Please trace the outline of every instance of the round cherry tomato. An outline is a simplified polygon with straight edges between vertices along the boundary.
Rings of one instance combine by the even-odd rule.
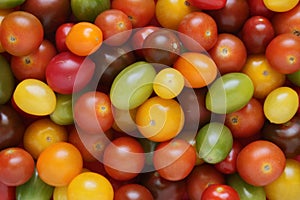
[[[180,56],[175,62],[173,66],[176,69],[184,76],[185,80],[185,86],[195,88],[201,88],[208,85],[214,81],[217,75],[217,67],[214,61],[208,56],[204,54],[196,52],[186,52],[180,55]]]
[[[249,4],[250,16],[262,16],[267,18],[270,19],[274,16],[275,12],[268,9],[265,5],[263,1],[264,0],[247,0],[248,6]]]
[[[96,18],[94,22],[95,26],[96,25],[102,30],[104,43],[109,45],[116,46],[122,45],[124,43],[128,40],[131,35],[132,31],[132,23],[128,17],[123,11],[115,9],[110,9],[100,13]]]
[[[169,140],[175,137],[182,130],[184,123],[184,114],[182,109],[179,103],[173,99],[163,99],[157,96],[150,98],[143,103],[137,110],[136,117],[136,123],[141,134],[145,137],[152,141],[161,142]]]
[[[117,131],[126,133],[128,134],[135,131],[137,128],[135,121],[135,119],[137,108],[129,110],[123,110],[113,107],[114,123],[112,127],[114,129]]]
[[[65,142],[58,142],[51,145],[44,150],[39,156],[37,160],[36,166],[40,177],[44,182],[52,186],[65,186],[69,184],[82,170],[83,166],[83,162],[82,157],[78,149],[73,145],[69,143]]]
[[[222,184],[211,184],[213,185],[209,185],[203,192],[201,198],[201,200],[240,200],[240,199],[239,195],[235,189],[228,185]]]
[[[19,56],[23,56],[27,55],[31,53],[39,47],[43,40],[44,34],[43,26],[37,17],[32,14],[28,12],[22,11],[15,11],[10,13],[2,20],[0,32],[0,39],[2,46],[6,51],[12,55]]]
[[[113,121],[113,115],[111,106],[111,102],[107,94],[98,91],[92,92],[93,91],[85,93],[76,100],[74,107],[74,119],[79,128],[88,133],[99,133],[104,132],[111,128]]]
[[[77,92],[87,85],[92,78],[95,70],[95,64],[89,57],[85,57],[79,56],[74,54],[69,51],[65,51],[58,54],[51,59],[46,68],[46,80],[48,85],[56,92],[62,94],[70,94],[73,92]]]
[[[19,83],[15,89],[13,96],[14,101],[18,107],[19,108],[23,111],[28,114],[39,116],[45,116],[50,114],[55,110],[56,102],[56,96],[53,90],[45,83],[39,80],[35,79],[25,79]]]
[[[275,12],[284,12],[288,11],[292,9],[298,4],[299,0],[263,0],[265,6],[269,9]]]
[[[271,142],[263,140],[257,140],[250,143],[243,148],[238,155],[237,160],[237,170],[239,174],[242,178],[244,180],[248,183],[254,186],[265,186],[269,184],[278,178],[284,170],[285,165],[286,163],[286,159],[284,154],[278,146]]]
[[[108,179],[101,175],[97,173],[93,172],[83,172],[75,177],[70,183],[68,186],[67,191],[67,196],[68,200],[80,200],[84,199],[95,200],[99,199],[104,200],[112,200],[114,195],[113,187],[112,186]]]
[[[117,200],[132,200],[133,198],[136,200],[154,200],[153,196],[147,187],[143,186],[144,185],[137,184],[131,183],[133,184],[126,184],[122,186],[115,191],[114,199]]]
[[[292,159],[288,159],[287,158],[285,167],[283,172],[276,180],[269,184],[264,187],[267,197],[270,200],[287,200],[296,199],[300,196],[300,191],[296,189],[300,184],[300,164],[299,162]]]
[[[128,136],[124,136],[113,140],[104,150],[103,161],[105,170],[111,177],[115,179],[124,181],[132,179],[136,177],[143,169],[145,161],[145,157],[143,148],[139,142],[133,138]]]
[[[88,22],[78,22],[72,26],[68,34],[67,34],[65,43],[68,49],[73,53],[79,56],[87,56],[95,52],[99,49],[102,44],[103,38],[103,34],[101,29],[96,25],[92,23]]]
[[[17,147],[9,147],[11,148],[7,148],[0,151],[0,181],[5,184],[9,186],[17,186],[23,184],[29,180],[33,174],[35,165],[34,160],[30,154],[28,152],[21,148]]]
[[[50,119],[57,124],[62,125],[69,125],[74,123],[73,114],[72,95],[70,95],[56,94],[56,99],[57,99],[56,103],[56,107],[54,111],[50,114]]]
[[[24,147],[33,157],[33,158],[37,159],[41,152],[53,143],[67,141],[67,136],[68,134],[66,128],[63,126],[56,124],[48,118],[44,118],[35,121],[28,126],[25,131],[23,138],[23,143]]]
[[[296,91],[289,87],[280,87],[276,89],[269,93],[264,102],[263,108],[264,112],[265,115],[268,120],[273,123],[282,124],[290,120],[296,113],[298,109],[299,105],[299,99],[298,95]]]
[[[66,37],[74,24],[75,23],[68,22],[70,23],[64,23],[60,25],[57,29],[55,33],[55,41],[56,47],[58,51],[59,52],[68,51],[68,48],[65,43],[66,39]]]
[[[194,167],[196,163],[196,153],[195,148],[193,148],[191,144],[182,139],[175,139],[165,142],[159,143],[156,148],[154,152],[153,158],[153,162],[155,169],[161,176],[167,180],[173,181],[177,181],[182,180],[188,176]]]

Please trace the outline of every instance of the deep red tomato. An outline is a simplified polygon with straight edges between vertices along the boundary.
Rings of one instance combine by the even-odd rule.
[[[255,54],[264,53],[266,48],[269,43],[275,36],[275,32],[272,24],[267,18],[260,16],[253,16],[247,20],[243,26],[242,30],[241,37],[246,47],[249,54]]]
[[[152,200],[154,199],[153,196],[149,190],[149,189],[142,185],[138,184],[126,184],[122,186],[115,191],[114,199],[117,200]]]
[[[203,191],[209,186],[207,185],[216,184],[225,184],[225,179],[224,175],[220,172],[212,165],[207,164],[203,164],[195,167],[188,177],[186,182],[187,186],[187,192],[190,199],[191,200],[198,200],[201,198]]]
[[[212,184],[207,187],[202,194],[201,200],[240,200],[240,198],[238,192],[232,187],[228,185],[222,184]]]
[[[82,89],[91,79],[95,70],[95,63],[88,57],[84,57],[78,56],[68,51],[62,52],[53,57],[48,64],[46,68],[46,76],[47,84],[56,92],[63,94],[71,94],[72,92],[76,92]]]
[[[155,14],[155,1],[153,0],[146,0],[148,1],[142,0],[112,0],[111,8],[120,10],[127,14],[132,23],[133,28],[143,27],[144,26],[148,24],[154,16]]]
[[[5,184],[9,186],[17,186],[23,184],[29,180],[30,179],[34,172],[35,163],[33,158],[28,152],[21,148],[17,147],[10,147],[12,148],[7,148],[2,150],[0,153],[0,181]]]
[[[123,11],[115,9],[110,9],[100,13],[96,18],[94,22],[98,27],[102,30],[104,43],[114,46],[118,46],[123,44],[128,40],[131,35],[132,31],[132,23],[128,17]]]
[[[234,139],[232,148],[231,150],[227,156],[224,160],[214,165],[216,168],[217,169],[224,174],[232,174],[236,172],[237,171],[236,166],[236,160],[239,153],[242,148],[242,146],[240,142]]]
[[[3,20],[1,24],[0,35],[0,39],[2,46],[6,51],[12,55],[19,56],[23,56],[27,55],[31,53],[39,47],[43,40],[44,34],[43,26],[37,17],[32,14],[28,12],[22,11],[15,11],[8,14]]]
[[[21,81],[27,78],[33,78],[38,79],[44,81],[45,79],[45,73],[47,65],[50,61],[56,54],[57,52],[55,46],[48,40],[43,40],[43,41],[39,47],[39,48],[34,51],[30,54],[25,56],[12,56],[11,61],[11,68],[16,78]]]
[[[264,140],[256,140],[247,145],[242,149],[238,155],[237,160],[237,171],[244,181],[254,186],[264,186],[269,184],[275,180],[280,176],[283,171],[285,167],[286,160],[285,156],[283,152],[278,146],[271,142]]]
[[[250,16],[261,16],[265,17],[269,19],[271,19],[271,18],[274,14],[274,12],[268,9],[265,5],[263,1],[264,0],[247,0],[248,6],[249,4]]]
[[[247,51],[245,46],[241,39],[234,35],[235,34],[226,33],[222,33],[217,36],[219,37],[218,38],[216,44],[209,51],[209,53],[212,58],[216,64],[220,73],[223,74],[231,72],[237,72],[241,71],[246,62],[247,56]]]
[[[156,170],[162,177],[168,180],[173,181],[177,181],[182,180],[188,176],[194,167],[196,162],[196,152],[192,145],[182,139],[175,139],[165,142],[159,143],[154,152],[153,159],[153,163]]]
[[[57,29],[55,33],[55,41],[56,47],[58,51],[59,52],[68,51],[68,48],[65,43],[67,34],[68,34],[74,24],[75,23],[62,23]]]
[[[128,136],[124,136],[113,140],[105,149],[104,152],[103,159],[105,171],[113,178],[117,180],[121,180],[124,181],[132,179],[136,177],[143,169],[145,161],[145,156],[143,148],[139,142],[135,139]]]
[[[87,92],[80,96],[76,101],[74,107],[74,119],[76,123],[84,132],[93,134],[98,133],[102,133],[110,129],[113,123],[113,114],[111,106],[111,102],[109,96],[104,93],[96,91],[95,92]]]
[[[1,196],[0,199],[3,200],[14,200],[15,198],[16,187],[14,186],[8,186],[0,181],[0,192]]]
[[[297,71],[300,70],[300,38],[297,36],[291,33],[284,33],[278,35],[271,40],[266,49],[265,55],[272,68],[279,72],[283,74],[289,74]]]
[[[225,125],[230,129],[233,136],[233,137],[238,138],[243,138],[252,136],[258,133],[262,128],[264,124],[266,119],[264,115],[263,106],[260,101],[254,98],[252,98],[243,108],[235,112],[226,115],[225,120]]]
[[[214,19],[209,15],[205,13],[200,11],[195,11],[197,12],[192,12],[186,15],[181,21],[178,26],[178,31],[184,35],[179,34],[179,36],[183,44],[188,50],[193,51],[200,51],[207,50],[211,49],[216,42],[217,42],[217,38],[218,34],[217,25]]]

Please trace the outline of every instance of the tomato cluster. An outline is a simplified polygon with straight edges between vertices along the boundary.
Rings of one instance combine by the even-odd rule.
[[[300,172],[300,41],[300,4],[299,0],[129,0],[55,0],[51,1],[37,0],[1,0],[0,8],[0,199],[7,200],[21,199],[64,200],[102,199],[107,200],[141,199],[204,200],[221,199],[240,200],[295,200],[299,198]]]

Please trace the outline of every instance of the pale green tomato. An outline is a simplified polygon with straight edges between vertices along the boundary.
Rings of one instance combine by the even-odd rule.
[[[57,98],[56,107],[54,111],[50,115],[51,120],[60,125],[69,125],[73,123],[74,122],[73,118],[72,101],[72,95],[57,94]]]
[[[289,87],[280,87],[276,89],[269,93],[264,102],[263,109],[264,109],[264,113],[267,119],[272,123],[281,124],[285,123],[291,119],[296,113],[299,105],[299,100],[298,95],[296,91]]]
[[[240,109],[246,105],[252,97],[254,92],[254,86],[252,80],[246,74],[237,72],[233,72],[225,74],[212,83],[211,87],[208,90],[206,97],[206,108],[211,111],[215,113],[222,114],[226,114],[234,112]]]
[[[26,79],[24,80],[18,84],[13,94],[13,98],[15,103],[20,109],[26,113],[31,114],[29,115],[43,116],[51,114],[55,109],[56,105],[56,96],[53,90],[45,83],[39,80],[35,79]]]
[[[145,101],[149,98],[153,91],[153,81],[156,75],[156,71],[152,65],[146,62],[142,61],[138,61],[129,66],[124,69],[117,75],[112,84],[110,92],[110,98],[112,103],[116,108],[121,109],[127,110],[135,108],[141,105]]]

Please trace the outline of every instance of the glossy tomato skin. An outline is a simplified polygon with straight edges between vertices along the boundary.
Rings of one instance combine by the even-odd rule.
[[[67,34],[68,34],[71,29],[71,27],[75,24],[71,22],[68,23],[64,23],[59,26],[56,30],[55,35],[55,44],[58,52],[68,51],[68,49],[65,43]]]
[[[95,70],[95,63],[91,59],[79,56],[76,55],[68,51],[62,52],[53,57],[48,64],[46,68],[46,80],[48,85],[56,92],[63,94],[70,94],[77,91],[81,90],[85,86],[86,86],[91,79]]]
[[[28,12],[22,11],[14,11],[6,16],[3,20],[1,24],[0,36],[0,40],[3,47],[6,51],[12,55],[19,56],[24,56],[29,54],[38,48],[43,41],[44,33],[43,27],[41,23],[37,17],[32,14]]]
[[[144,186],[140,184],[126,184],[122,186],[115,191],[114,199],[117,200],[132,200],[133,198],[136,200],[152,200],[154,199],[153,196],[149,190],[149,189]]]
[[[35,164],[33,158],[28,152],[23,149],[19,147],[12,147],[1,150],[0,155],[1,166],[0,167],[0,178],[1,182],[9,186],[17,186],[23,184],[29,180],[33,174],[34,172],[34,168]]]
[[[188,2],[192,5],[200,9],[205,10],[216,10],[220,9],[224,7],[226,3],[226,0],[218,0],[208,1],[210,2],[203,0],[205,1],[201,0],[189,0]]]
[[[222,184],[212,184],[207,187],[202,194],[201,200],[240,200],[240,199],[239,195],[235,189],[228,185]]]
[[[270,21],[270,20],[264,17],[260,16],[252,16],[245,22],[242,28],[242,38],[243,42],[245,45],[249,54],[255,54],[264,53],[266,49],[267,46],[270,42],[275,36],[275,32],[273,26]]]

